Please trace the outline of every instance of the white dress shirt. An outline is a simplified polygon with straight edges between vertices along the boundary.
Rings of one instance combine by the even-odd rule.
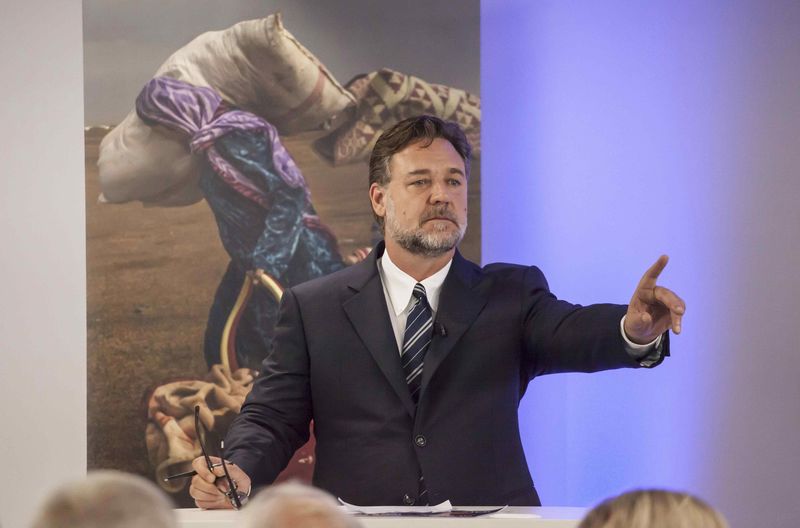
[[[394,264],[388,256],[388,252],[384,251],[383,255],[377,260],[377,264],[384,292],[390,320],[393,328],[399,352],[403,349],[403,341],[407,318],[413,306],[412,290],[418,281],[404,272]],[[441,288],[452,263],[452,258],[443,268],[421,282],[425,289],[428,302],[432,311],[432,317],[435,322]]]

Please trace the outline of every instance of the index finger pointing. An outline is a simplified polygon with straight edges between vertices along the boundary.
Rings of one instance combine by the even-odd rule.
[[[640,286],[652,287],[655,286],[657,280],[660,274],[668,263],[669,257],[666,255],[661,255],[653,265],[645,272],[640,281]]]

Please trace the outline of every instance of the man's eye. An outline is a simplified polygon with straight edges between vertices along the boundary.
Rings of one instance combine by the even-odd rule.
[[[452,186],[458,186],[462,185],[462,184],[461,180],[453,178],[449,180],[449,184]]]

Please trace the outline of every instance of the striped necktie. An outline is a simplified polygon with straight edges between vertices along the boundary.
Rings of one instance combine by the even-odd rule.
[[[433,330],[432,310],[427,300],[425,289],[422,284],[417,283],[412,292],[415,302],[408,316],[404,336],[403,348],[401,356],[402,365],[413,401],[417,405],[421,383],[424,358],[432,338]],[[419,479],[419,494],[416,500],[417,505],[428,505],[427,488],[422,474]]]
[[[403,347],[401,358],[403,368],[412,398],[415,404],[418,402],[423,366],[424,357],[432,339],[433,331],[432,311],[428,303],[424,286],[417,282],[412,292],[415,302],[408,316],[404,336]]]

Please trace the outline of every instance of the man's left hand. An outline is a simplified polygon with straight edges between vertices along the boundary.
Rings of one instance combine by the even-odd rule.
[[[229,490],[227,481],[223,478],[225,474],[223,469],[219,464],[221,459],[213,456],[209,457],[214,467],[209,469],[203,455],[193,459],[192,468],[198,473],[192,477],[189,494],[195,501],[196,506],[202,509],[229,509],[234,508],[225,493]],[[240,468],[234,464],[226,460],[227,468],[232,479],[240,491],[247,490],[248,496],[252,485],[250,477]]]
[[[686,308],[683,300],[670,290],[656,284],[658,277],[667,264],[669,258],[663,254],[645,273],[641,279],[631,299],[625,319],[624,328],[627,337],[636,344],[648,344],[670,328],[676,334],[681,333],[681,322]]]

